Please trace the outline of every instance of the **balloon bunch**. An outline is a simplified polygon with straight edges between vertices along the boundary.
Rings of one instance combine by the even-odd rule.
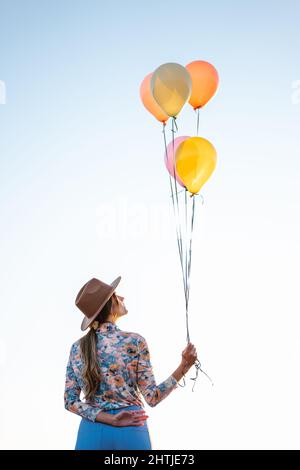
[[[199,112],[215,94],[218,88],[219,80],[218,73],[213,65],[205,61],[198,60],[190,63],[185,67],[177,63],[166,63],[158,67],[154,72],[147,75],[142,82],[140,88],[140,97],[145,107],[163,126],[164,148],[164,162],[169,174],[170,187],[176,226],[177,241],[184,287],[187,337],[187,342],[190,342],[188,318],[192,248],[192,237],[194,225],[195,203],[195,197],[216,168],[217,155],[214,146],[206,139],[198,136],[199,130]],[[197,136],[179,136],[175,138],[178,128],[176,118],[187,101],[192,106],[196,114],[196,120]],[[171,126],[172,138],[167,146],[166,129],[168,119],[171,118]],[[195,363],[196,375],[194,385],[198,376],[199,369],[211,380],[209,376],[202,370],[199,360]],[[179,194],[184,191],[183,209],[179,203]],[[177,190],[177,184],[184,188],[180,191]],[[190,196],[189,203],[187,196],[188,191]]]

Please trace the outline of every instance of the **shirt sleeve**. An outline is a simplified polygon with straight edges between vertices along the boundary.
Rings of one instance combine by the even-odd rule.
[[[74,345],[72,345],[66,369],[65,383],[64,402],[65,409],[69,411],[79,415],[90,420],[90,421],[95,422],[97,414],[102,410],[98,407],[95,407],[86,403],[82,402],[80,399],[81,388],[78,382],[73,366],[74,349]]]
[[[157,386],[153,371],[150,356],[150,354],[147,343],[145,339],[141,337],[138,353],[137,374],[137,385],[145,400],[149,406],[154,407],[170,394],[171,391],[178,387],[178,383],[176,379],[171,375],[164,381]]]

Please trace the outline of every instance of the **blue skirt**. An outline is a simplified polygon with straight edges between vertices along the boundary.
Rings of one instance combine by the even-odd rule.
[[[129,426],[119,427],[97,422],[93,422],[85,418],[81,418],[81,420],[78,431],[75,450],[151,450],[152,448],[151,440],[146,419],[143,426]],[[106,411],[111,414],[119,413],[122,410],[141,410],[142,408],[136,405],[132,405],[127,407]]]

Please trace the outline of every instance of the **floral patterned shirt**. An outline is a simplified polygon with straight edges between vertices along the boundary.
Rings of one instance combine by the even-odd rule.
[[[93,398],[84,402],[80,400],[80,393],[85,390],[81,372],[83,366],[80,354],[79,340],[72,344],[66,369],[64,403],[66,409],[94,422],[98,413],[101,411],[121,408],[132,405],[144,406],[142,399],[142,395],[149,406],[154,407],[166,397],[178,386],[177,380],[171,375],[164,381],[157,386],[152,368],[148,346],[145,338],[138,334],[121,330],[116,324],[109,322],[101,323],[96,331],[98,359],[102,378],[97,391]]]

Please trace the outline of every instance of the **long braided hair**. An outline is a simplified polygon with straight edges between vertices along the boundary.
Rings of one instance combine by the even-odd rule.
[[[82,377],[85,387],[85,399],[88,400],[96,393],[101,379],[101,375],[97,357],[97,335],[94,328],[90,326],[90,331],[80,339],[80,349],[83,366],[82,371]],[[99,314],[94,321],[98,321],[100,324],[106,321],[112,311],[113,299],[118,300],[114,292],[101,310]]]

